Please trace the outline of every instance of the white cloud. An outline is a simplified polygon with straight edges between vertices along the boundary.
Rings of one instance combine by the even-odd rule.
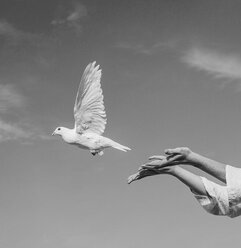
[[[10,45],[18,45],[22,43],[29,43],[33,45],[37,46],[46,38],[41,34],[26,32],[22,31],[22,30],[15,27],[15,26],[8,22],[4,20],[0,20],[0,35],[8,41],[7,44]]]
[[[0,118],[0,143],[6,141],[14,140],[18,140],[22,141],[26,144],[31,142],[37,139],[46,140],[51,140],[52,136],[44,134],[40,129],[28,123],[14,123],[5,121]]]
[[[164,49],[171,48],[175,47],[175,43],[170,41],[171,42],[158,42],[154,44],[148,46],[140,43],[121,42],[118,42],[115,46],[115,47],[120,49],[127,50],[131,51],[137,54],[148,55],[152,55],[159,52]]]
[[[199,48],[194,48],[187,50],[185,54],[182,58],[183,63],[184,62],[191,67],[208,73],[217,78],[221,78],[234,80],[241,79],[241,56],[230,54],[226,54],[211,50],[207,49]]]
[[[66,25],[71,28],[73,28],[76,32],[77,33],[81,33],[82,29],[81,21],[84,16],[85,18],[88,14],[86,6],[79,2],[76,1],[72,3],[72,5],[68,8],[64,8],[62,7],[58,9],[56,15],[58,16],[53,20],[52,20],[51,24],[56,26],[57,25]]]
[[[0,21],[0,36],[4,36],[12,38],[17,38],[23,35],[23,33],[15,28],[14,26],[9,23],[5,21]]]
[[[74,6],[73,12],[72,12],[67,16],[66,20],[71,22],[80,20],[83,17],[87,16],[87,8],[82,4],[78,2],[75,2],[73,6]]]
[[[1,85],[0,83],[0,142],[11,140],[27,140],[28,142],[36,139],[40,139],[44,140],[51,139],[51,137],[44,134],[44,132],[39,128],[32,124],[32,121],[26,121],[25,110],[26,105],[27,101],[23,95],[19,93],[15,86],[11,84]]]
[[[56,61],[54,56],[60,48],[60,44],[58,40],[58,34],[60,37],[60,33],[57,34],[51,33],[47,35],[43,33],[37,33],[27,32],[22,30],[18,28],[14,25],[6,21],[0,21],[0,62],[1,78],[3,77],[8,78],[7,82],[11,82],[11,78],[18,73],[20,75],[27,74],[27,77],[30,73],[33,74],[39,74],[39,70],[48,70],[54,66],[55,66]],[[2,82],[0,80],[0,85]]]
[[[33,134],[31,131],[25,130],[16,124],[8,123],[0,119],[0,142],[6,141],[8,140],[25,139],[29,139]]]
[[[0,113],[4,113],[8,110],[12,108],[22,108],[25,104],[26,100],[24,96],[17,92],[16,87],[15,89],[14,85],[7,84],[5,85],[0,85]]]

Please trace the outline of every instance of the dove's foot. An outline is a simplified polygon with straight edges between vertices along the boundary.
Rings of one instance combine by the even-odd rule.
[[[97,153],[98,155],[98,151],[94,150],[90,150],[91,153],[94,157]]]
[[[98,150],[98,155],[101,156],[105,153],[103,152],[105,151],[101,150],[99,152]]]
[[[105,153],[104,152],[103,150],[90,150],[91,154],[94,156],[97,154],[101,156]]]

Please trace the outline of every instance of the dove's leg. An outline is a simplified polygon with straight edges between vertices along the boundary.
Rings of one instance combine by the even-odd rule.
[[[91,153],[94,157],[97,153],[98,155],[98,151],[94,150],[90,150]]]
[[[91,154],[94,156],[97,154],[101,156],[105,153],[104,152],[103,150],[90,150]]]
[[[99,156],[101,156],[105,153],[104,152],[103,150],[99,150],[98,153]]]

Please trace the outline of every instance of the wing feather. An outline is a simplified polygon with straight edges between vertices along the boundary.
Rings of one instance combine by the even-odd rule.
[[[90,132],[94,132],[100,135],[104,132],[106,123],[106,114],[104,104],[104,99],[100,81],[101,81],[101,70],[99,69],[99,65],[95,66],[95,62],[88,64],[82,76],[79,86],[75,102],[74,108],[75,128],[78,133]]]

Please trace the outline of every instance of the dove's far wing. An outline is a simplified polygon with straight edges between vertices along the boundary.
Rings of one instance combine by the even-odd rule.
[[[79,86],[75,102],[74,111],[75,124],[75,128],[78,133],[91,132],[96,133],[100,135],[104,132],[106,123],[106,116],[104,104],[102,91],[100,82],[101,78],[101,70],[99,69],[99,65],[95,66],[95,62],[88,64],[82,76]]]

